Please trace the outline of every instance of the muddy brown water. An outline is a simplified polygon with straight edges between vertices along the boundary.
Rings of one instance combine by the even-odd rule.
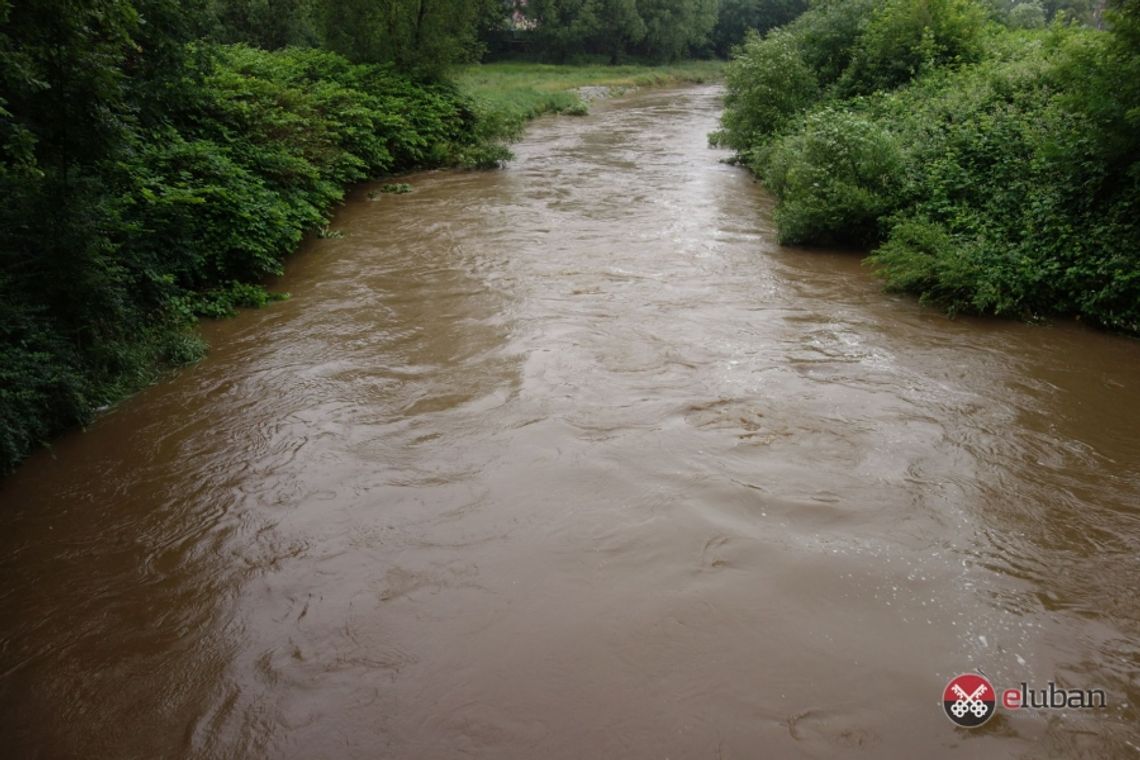
[[[764,191],[705,143],[720,110],[717,88],[653,91],[596,106],[591,117],[536,122],[505,172],[417,174],[410,196],[355,194],[332,224],[345,237],[315,241],[294,257],[279,284],[293,299],[207,327],[211,356],[37,455],[0,487],[0,729],[6,758],[423,758],[1140,757],[1140,343],[1075,327],[947,318],[906,298],[886,296],[852,253],[778,248]],[[1003,711],[981,730],[955,729],[941,709],[949,677],[980,668],[999,687],[1103,688],[1109,707],[1091,711]]]

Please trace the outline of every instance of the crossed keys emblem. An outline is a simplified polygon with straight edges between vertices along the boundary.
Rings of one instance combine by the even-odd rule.
[[[981,699],[987,690],[986,684],[980,684],[972,693],[968,693],[957,684],[953,684],[951,688],[958,698],[949,708],[955,717],[962,718],[969,712],[979,719],[985,716],[989,708]]]

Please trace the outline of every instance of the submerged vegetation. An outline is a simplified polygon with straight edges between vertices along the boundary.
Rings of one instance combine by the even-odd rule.
[[[912,292],[951,311],[1026,317],[1066,313],[1114,330],[1140,334],[1140,3],[1126,0],[1109,7],[1106,32],[1067,22],[1081,13],[1054,9],[1053,23],[1044,28],[1044,9],[1016,5],[1006,12],[968,0],[823,0],[794,22],[762,37],[750,37],[728,68],[727,108],[717,140],[731,147],[778,197],[776,219],[783,242],[834,243],[874,247],[869,260],[891,288]]]

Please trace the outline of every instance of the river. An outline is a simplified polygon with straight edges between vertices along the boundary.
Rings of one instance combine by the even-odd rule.
[[[1074,326],[948,318],[907,298],[886,295],[855,253],[777,247],[768,196],[705,139],[718,120],[720,90],[710,87],[649,91],[594,106],[591,116],[536,121],[503,172],[415,174],[407,196],[357,190],[331,224],[343,237],[311,241],[275,285],[292,299],[204,327],[213,349],[208,359],[145,391],[33,458],[0,486],[0,724],[7,758],[723,758],[837,757],[1138,758],[1140,741],[1140,343]],[[942,692],[951,676],[981,669],[997,687],[1104,689],[1106,709],[1000,711],[981,729],[956,729],[943,711]]]

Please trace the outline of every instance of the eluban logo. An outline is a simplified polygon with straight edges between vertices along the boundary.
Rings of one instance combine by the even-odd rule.
[[[992,717],[996,708],[994,688],[986,678],[973,674],[961,674],[952,679],[945,688],[943,697],[945,713],[956,725],[973,728],[982,725]]]
[[[952,679],[944,689],[943,702],[946,714],[955,725],[972,728],[985,724],[996,711],[997,692],[987,678],[974,674],[961,674]],[[1055,682],[1049,681],[1046,688],[1032,689],[1023,681],[1018,689],[1006,689],[1001,692],[1001,706],[1007,710],[1030,709],[1090,709],[1107,707],[1106,693],[1100,689],[1081,690],[1059,688]]]
[[[1006,689],[1002,694],[1002,706],[1007,709],[1077,709],[1104,708],[1106,704],[1106,693],[1099,689],[1084,690],[1058,688],[1054,682],[1050,681],[1047,689],[1034,690],[1029,688],[1026,682],[1022,682],[1019,689]]]

